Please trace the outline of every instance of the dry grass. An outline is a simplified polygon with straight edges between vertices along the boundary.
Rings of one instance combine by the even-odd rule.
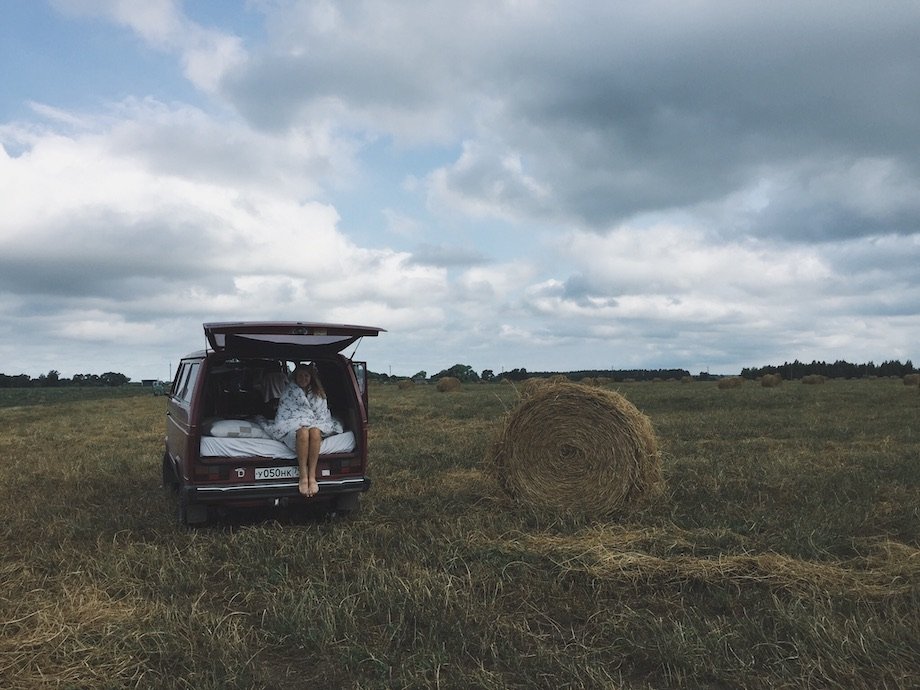
[[[395,386],[371,386],[371,458],[374,486],[355,517],[331,522],[294,510],[243,511],[197,531],[179,528],[158,485],[165,415],[162,397],[125,398],[24,404],[0,410],[0,687],[300,688],[305,686],[364,688],[836,688],[920,688],[920,436],[915,432],[920,405],[915,389],[882,381],[835,381],[833,386],[745,386],[726,396],[714,386],[663,382],[620,385],[636,408],[654,422],[666,488],[663,498],[615,520],[535,512],[507,499],[484,460],[491,437],[520,399],[514,386],[467,386],[463,395],[440,395],[434,386],[420,386],[407,396]]]

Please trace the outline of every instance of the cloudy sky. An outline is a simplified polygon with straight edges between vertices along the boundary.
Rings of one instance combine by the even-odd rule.
[[[681,368],[722,373],[795,359],[861,362],[920,358],[920,2],[583,0],[10,0],[0,10],[0,373],[123,373],[133,378],[166,378],[182,354],[203,347],[202,321],[279,319],[375,325],[389,332],[363,342],[356,353],[372,370],[405,375],[467,363],[475,369]]]

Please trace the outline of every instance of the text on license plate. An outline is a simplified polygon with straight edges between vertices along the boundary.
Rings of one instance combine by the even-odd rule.
[[[255,468],[255,480],[261,480],[298,478],[299,474],[298,467],[294,466],[285,466],[283,467],[273,467]]]

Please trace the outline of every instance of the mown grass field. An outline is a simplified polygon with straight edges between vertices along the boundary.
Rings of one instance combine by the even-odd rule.
[[[659,438],[667,488],[660,500],[639,513],[608,521],[564,520],[509,504],[482,461],[492,432],[515,403],[515,389],[506,385],[467,386],[458,392],[373,386],[371,448],[373,487],[356,516],[331,522],[298,512],[248,513],[196,530],[180,528],[159,485],[165,399],[149,396],[2,402],[0,415],[0,687],[351,688],[909,688],[920,684],[920,394],[891,379],[718,389],[714,383],[634,383],[615,387],[652,419]]]

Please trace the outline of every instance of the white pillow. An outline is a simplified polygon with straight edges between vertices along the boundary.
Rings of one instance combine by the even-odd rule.
[[[215,437],[270,438],[270,436],[255,422],[244,420],[221,420],[213,422],[210,429],[210,435]]]

